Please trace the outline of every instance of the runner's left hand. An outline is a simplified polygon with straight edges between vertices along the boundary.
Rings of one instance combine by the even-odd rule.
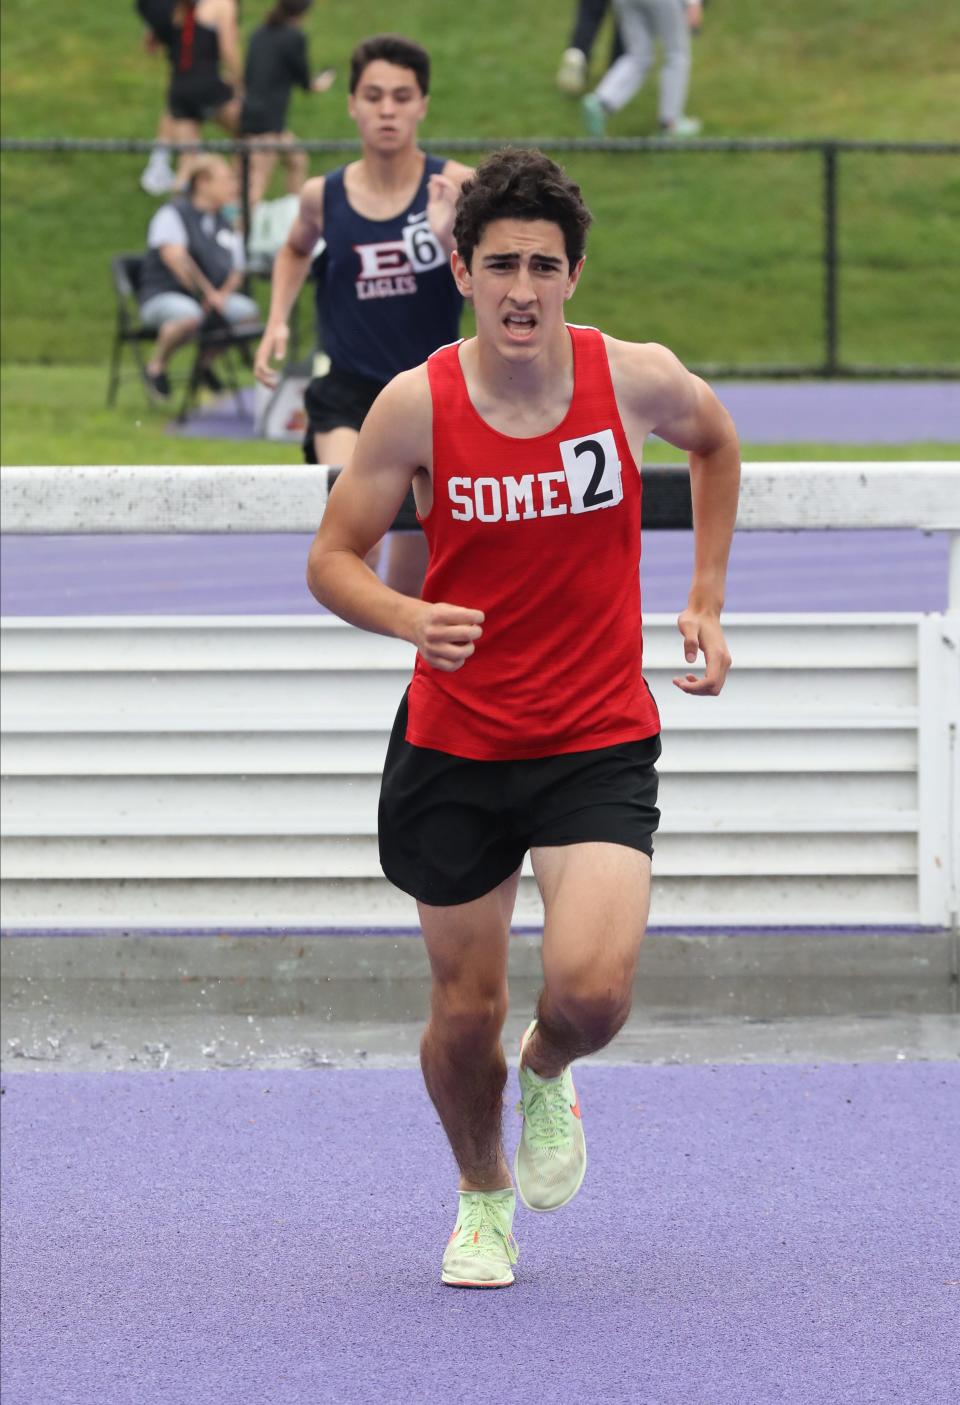
[[[703,678],[691,673],[671,680],[680,690],[692,695],[703,696],[716,696],[721,691],[731,664],[731,659],[718,617],[711,613],[700,613],[687,608],[678,618],[678,627],[684,639],[684,650],[686,662],[692,665],[701,651],[704,655],[706,670]]]
[[[452,235],[457,200],[459,193],[458,187],[446,177],[440,174],[435,174],[429,177],[427,212],[430,228],[445,250],[449,251],[453,248]]]

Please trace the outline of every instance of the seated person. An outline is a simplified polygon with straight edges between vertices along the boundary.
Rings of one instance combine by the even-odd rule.
[[[231,325],[257,322],[260,312],[254,300],[238,291],[244,276],[243,242],[222,211],[237,199],[237,177],[225,158],[207,155],[194,162],[185,193],[157,210],[148,231],[148,251],[142,267],[139,294],[142,324],[160,332],[144,372],[150,396],[161,403],[171,398],[167,366],[175,349],[194,337],[206,318],[208,326],[222,320]],[[214,390],[222,387],[208,364],[220,348],[211,348],[201,379]]]

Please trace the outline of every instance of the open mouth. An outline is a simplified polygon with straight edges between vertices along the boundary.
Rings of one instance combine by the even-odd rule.
[[[537,324],[536,319],[533,314],[512,312],[507,314],[502,321],[512,339],[525,340],[532,336]]]

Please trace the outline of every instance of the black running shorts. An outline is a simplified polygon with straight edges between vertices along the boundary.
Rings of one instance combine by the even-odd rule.
[[[312,379],[307,386],[304,398],[304,406],[308,422],[304,442],[304,454],[306,463],[317,463],[313,435],[344,427],[359,430],[373,402],[383,388],[383,383],[352,374],[332,367],[326,375]]]
[[[467,903],[493,890],[519,867],[529,848],[601,841],[632,847],[652,856],[652,837],[659,823],[657,760],[661,752],[660,735],[604,748],[535,759],[477,762],[406,742],[407,700],[405,695],[395,720],[383,772],[379,811],[380,862],[386,877],[397,887],[427,905],[444,906]]]
[[[209,120],[235,96],[232,87],[216,76],[204,77],[198,79],[186,77],[172,83],[168,95],[168,105],[171,115],[178,120],[189,120],[199,123]]]

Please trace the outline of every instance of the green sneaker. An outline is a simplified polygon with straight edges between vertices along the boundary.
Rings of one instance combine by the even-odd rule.
[[[441,1280],[445,1285],[478,1288],[497,1288],[514,1284],[512,1264],[518,1261],[519,1251],[512,1229],[516,1198],[512,1188],[491,1192],[461,1191],[457,1224],[449,1239],[443,1258]]]
[[[582,98],[581,105],[581,113],[584,129],[590,137],[601,138],[605,135],[607,114],[602,104],[595,94],[591,93]]]
[[[525,1206],[532,1211],[548,1212],[566,1205],[580,1189],[586,1171],[586,1150],[579,1103],[569,1067],[557,1078],[546,1080],[522,1065],[523,1047],[537,1025],[535,1019],[527,1029],[521,1041],[520,1083],[522,1095],[517,1107],[523,1118],[523,1129],[514,1162],[514,1175],[517,1189]]]

